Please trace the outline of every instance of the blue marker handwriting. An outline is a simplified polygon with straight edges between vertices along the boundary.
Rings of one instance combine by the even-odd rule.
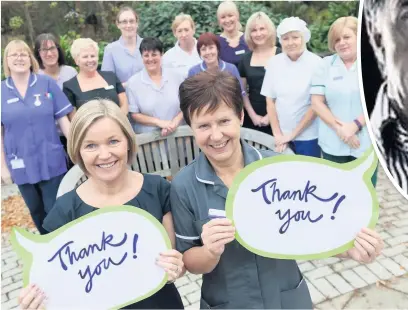
[[[48,261],[50,263],[55,260],[59,261],[61,268],[66,271],[69,269],[67,265],[72,266],[77,262],[85,259],[94,254],[104,252],[109,247],[114,247],[114,248],[123,246],[126,242],[128,238],[127,233],[124,234],[120,241],[116,242],[113,241],[114,237],[112,234],[107,234],[103,231],[100,243],[93,243],[83,248],[77,253],[74,248],[74,241],[69,241],[62,245]],[[88,293],[92,291],[94,276],[98,276],[101,275],[103,269],[108,270],[111,265],[118,266],[122,264],[126,259],[128,254],[127,250],[119,260],[115,260],[110,257],[102,259],[94,269],[89,264],[83,271],[79,270],[78,274],[83,279],[89,278],[84,290]],[[137,259],[136,250],[136,244],[138,240],[138,234],[134,234],[133,242],[132,246],[133,250],[133,258]]]
[[[307,203],[313,199],[317,200],[321,202],[329,203],[337,199],[337,200],[333,209],[331,219],[335,219],[334,215],[337,211],[341,203],[345,200],[346,196],[344,195],[340,195],[337,192],[328,197],[321,197],[316,194],[317,186],[310,183],[309,179],[303,189],[289,190],[281,190],[278,186],[278,178],[273,178],[250,190],[255,193],[261,191],[264,202],[269,205],[273,203],[278,203],[287,200],[298,201]],[[279,230],[279,234],[285,234],[289,228],[292,220],[296,222],[308,220],[311,223],[315,223],[323,219],[323,213],[315,217],[311,215],[311,211],[303,211],[305,210],[298,211],[292,214],[291,209],[288,209],[284,212],[278,209],[275,213],[281,221],[285,220]]]

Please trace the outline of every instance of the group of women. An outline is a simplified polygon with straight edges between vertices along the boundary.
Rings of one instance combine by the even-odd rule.
[[[18,186],[40,233],[48,233],[88,213],[108,205],[131,205],[146,210],[162,222],[168,233],[175,249],[160,254],[157,263],[167,272],[170,282],[150,298],[128,307],[133,308],[183,308],[181,298],[172,282],[187,271],[203,275],[201,307],[210,308],[312,308],[309,292],[295,261],[264,258],[245,250],[234,238],[235,229],[228,219],[209,219],[209,208],[224,210],[228,189],[237,173],[251,162],[278,154],[257,150],[240,140],[240,129],[242,125],[274,135],[278,153],[290,147],[298,154],[321,157],[332,161],[347,162],[360,156],[369,146],[358,89],[356,61],[357,21],[354,17],[341,17],[330,27],[328,48],[336,54],[323,59],[306,50],[306,45],[311,35],[304,21],[293,17],[284,19],[276,29],[269,17],[263,12],[253,13],[242,32],[237,8],[233,2],[220,3],[217,13],[223,32],[219,35],[204,32],[196,41],[194,23],[189,15],[181,14],[174,19],[172,29],[178,43],[164,54],[162,42],[156,38],[141,38],[137,33],[139,18],[133,9],[126,7],[120,9],[116,22],[122,33],[122,37],[105,48],[101,70],[98,70],[98,46],[92,39],[77,39],[72,43],[71,52],[79,71],[65,65],[64,55],[55,37],[49,33],[37,37],[34,54],[23,41],[11,41],[4,51],[4,71],[6,78],[2,83],[2,179],[6,182],[14,181]],[[182,124],[191,126],[196,142],[202,151],[196,161],[178,174],[170,185],[165,179],[128,170],[127,166],[136,151],[135,134],[159,129],[164,137]],[[370,263],[382,250],[382,241],[378,234],[363,227],[355,242],[355,247],[339,256]],[[88,180],[76,189],[55,200],[57,189],[68,165],[63,145],[65,141],[70,159],[87,173]],[[20,303],[24,309],[35,309],[43,307],[47,294],[33,284],[21,290]],[[282,48],[276,46],[277,37]]]

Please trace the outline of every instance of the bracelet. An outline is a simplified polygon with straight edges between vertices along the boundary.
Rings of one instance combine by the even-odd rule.
[[[361,123],[356,119],[355,118],[354,122],[357,126],[358,127],[358,131],[361,131],[363,127]]]

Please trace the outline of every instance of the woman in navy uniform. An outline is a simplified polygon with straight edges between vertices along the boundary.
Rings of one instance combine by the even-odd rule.
[[[67,137],[70,125],[67,115],[74,109],[67,98],[54,80],[50,76],[37,74],[39,67],[38,63],[27,44],[20,40],[13,40],[5,47],[3,63],[6,79],[1,82],[1,90],[2,152],[2,179],[7,183],[15,181],[30,212],[38,231],[42,234],[46,233],[42,226],[44,218],[51,209],[55,201],[60,182],[67,170],[66,154],[61,143],[55,122],[57,122],[63,134]]]
[[[235,229],[230,220],[225,218],[210,219],[212,209],[216,209],[218,214],[224,212],[228,190],[237,174],[246,166],[255,161],[279,154],[269,151],[256,149],[240,139],[240,127],[244,119],[243,104],[239,82],[232,76],[224,72],[211,73],[203,72],[185,80],[180,88],[180,101],[185,120],[192,128],[195,140],[201,150],[197,159],[178,173],[172,181],[170,196],[176,235],[177,249],[184,253],[183,260],[187,270],[195,274],[204,274],[201,292],[201,308],[211,309],[256,308],[260,309],[271,308],[312,309],[312,303],[308,288],[295,260],[286,260],[266,258],[250,252],[234,239]],[[355,247],[339,256],[352,258],[361,262],[372,262],[381,251],[383,246],[380,236],[372,230],[363,228],[356,238]]]

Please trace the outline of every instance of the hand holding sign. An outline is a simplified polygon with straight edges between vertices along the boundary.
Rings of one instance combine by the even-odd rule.
[[[181,268],[174,265],[180,261],[181,254],[171,249],[170,241],[164,228],[151,214],[134,207],[122,206],[102,209],[93,212],[74,221],[47,235],[33,235],[21,229],[14,228],[11,242],[24,261],[24,271],[23,276],[24,286],[29,283],[36,284],[48,296],[47,309],[76,309],[80,308],[93,309],[99,309],[118,308],[144,299],[154,294],[165,285],[167,278],[165,271],[156,264],[156,259],[161,256],[159,264],[168,263],[164,268],[171,269],[174,273]],[[33,297],[32,288],[27,290],[26,296],[28,301],[30,293],[32,298],[26,303],[31,303],[39,296]]]
[[[311,157],[299,156],[276,156],[256,162],[244,168],[236,178],[229,191],[226,207],[227,217],[233,221],[237,231],[236,238],[244,246],[253,252],[266,257],[296,259],[311,259],[328,257],[344,252],[353,247],[354,239],[363,227],[374,227],[378,217],[378,202],[370,178],[375,170],[377,163],[374,153],[371,149],[367,155],[345,165]]]

